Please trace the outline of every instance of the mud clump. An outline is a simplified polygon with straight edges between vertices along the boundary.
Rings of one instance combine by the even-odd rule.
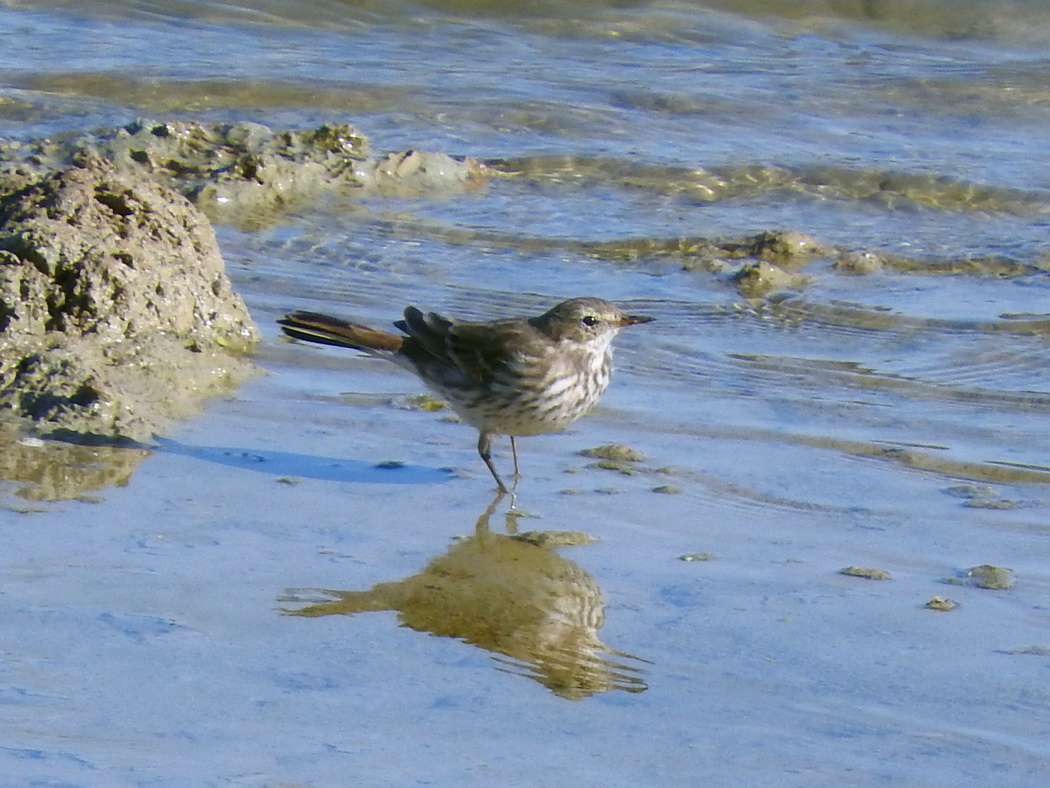
[[[140,440],[197,411],[202,400],[240,383],[254,370],[244,353],[257,341],[257,330],[242,300],[232,290],[210,223],[188,200],[167,187],[117,167],[100,157],[82,154],[68,167],[51,171],[12,167],[0,172],[0,420],[34,428],[38,434],[72,437]]]
[[[732,278],[737,285],[739,292],[746,298],[761,298],[775,292],[803,289],[811,280],[800,274],[795,274],[788,272],[776,265],[763,260],[757,260],[745,264]]]
[[[641,462],[646,459],[644,454],[630,447],[623,444],[609,444],[602,446],[581,450],[577,453],[581,456],[607,460],[614,462]]]
[[[125,172],[153,180],[186,196],[213,220],[252,230],[272,223],[291,210],[310,204],[323,197],[364,191],[407,197],[463,192],[484,183],[491,171],[476,159],[412,150],[375,158],[368,139],[348,123],[325,124],[313,129],[283,130],[256,123],[206,123],[141,119],[120,127],[65,140],[42,140],[27,144],[0,140],[0,158],[57,169],[86,156],[106,159]]]
[[[831,253],[831,249],[809,235],[793,230],[780,230],[760,233],[738,244],[726,243],[727,250],[738,256],[752,257],[774,265],[786,271],[794,271],[805,267],[815,260],[826,257]]]
[[[846,576],[858,577],[873,580],[888,580],[892,579],[891,573],[883,569],[870,567],[849,566],[839,570],[839,574]]]
[[[958,603],[948,598],[935,596],[926,603],[925,607],[938,612],[950,612],[954,610],[958,607]]]
[[[339,186],[352,188],[362,186],[354,165],[369,156],[369,142],[349,124],[326,125],[307,131],[276,131],[258,123],[207,124],[141,119],[104,135],[88,135],[73,142],[63,153],[68,156],[84,150],[111,160],[126,171],[137,171],[182,193],[212,217],[241,225],[257,222],[314,193]]]

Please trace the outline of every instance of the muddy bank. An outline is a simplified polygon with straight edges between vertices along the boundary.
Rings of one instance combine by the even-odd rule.
[[[11,167],[0,179],[0,420],[43,436],[59,436],[81,442],[109,442],[115,439],[141,440],[196,411],[202,400],[237,385],[254,371],[246,354],[257,340],[257,329],[242,300],[232,289],[210,223],[189,201],[167,188],[96,157],[82,156],[72,166],[52,172]]]

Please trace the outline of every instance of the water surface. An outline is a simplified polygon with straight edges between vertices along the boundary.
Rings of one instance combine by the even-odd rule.
[[[382,151],[426,150],[473,156],[511,174],[479,189],[427,195],[327,195],[249,230],[217,227],[230,272],[267,337],[258,360],[269,373],[178,430],[165,450],[64,502],[29,502],[13,484],[5,494],[2,596],[8,629],[0,681],[2,770],[10,784],[245,785],[476,785],[1035,785],[1047,771],[1048,525],[1050,357],[1047,347],[1048,11],[1036,2],[787,3],[538,3],[510,13],[496,3],[293,3],[7,3],[0,12],[0,135],[25,141],[113,128],[141,116],[299,128],[350,120]],[[421,387],[392,365],[280,342],[273,321],[291,307],[323,310],[386,326],[409,302],[469,320],[537,312],[566,297],[593,293],[658,319],[622,335],[613,387],[599,409],[566,434],[522,440],[521,518],[496,505],[470,429],[406,404]],[[535,575],[501,574],[514,559],[471,565],[485,583],[438,598],[451,620],[498,587],[542,591],[544,622],[492,638],[411,616],[389,596],[491,544],[534,562]],[[734,279],[741,260],[697,257],[702,240],[735,241],[780,228],[806,234],[827,248],[792,289],[747,299]],[[282,615],[282,609],[365,593],[383,587],[382,604],[311,617]],[[647,456],[623,471],[595,467],[577,451],[618,441]],[[998,591],[946,582],[983,563],[1012,568],[1016,586]],[[598,536],[561,547],[479,536],[480,519],[499,537],[514,529]],[[404,485],[375,478],[377,462],[420,472]],[[887,569],[886,582],[839,575],[849,565]],[[936,595],[959,603],[949,614],[925,608]],[[850,254],[880,261],[858,275]]]

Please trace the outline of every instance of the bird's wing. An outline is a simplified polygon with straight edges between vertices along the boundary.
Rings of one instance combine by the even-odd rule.
[[[416,345],[428,354],[445,361],[452,361],[447,354],[446,343],[448,334],[453,322],[433,312],[425,314],[415,307],[409,306],[404,311],[404,319],[394,322],[395,326],[414,340]]]
[[[489,383],[501,372],[520,365],[531,349],[534,329],[523,321],[510,321],[491,323],[456,323],[434,313],[423,313],[413,307],[405,309],[405,319],[394,324],[411,337],[419,347],[428,354],[460,370],[479,382]]]

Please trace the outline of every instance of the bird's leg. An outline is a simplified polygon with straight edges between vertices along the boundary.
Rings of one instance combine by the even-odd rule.
[[[510,491],[504,484],[496,469],[491,457],[491,449],[493,434],[482,431],[479,436],[477,448],[480,456],[487,466],[496,482],[498,488],[501,493],[506,493]]]
[[[512,451],[514,467],[514,474],[515,480],[520,479],[521,475],[519,470],[518,457],[516,449],[516,445],[515,436],[511,435],[510,440]]]

